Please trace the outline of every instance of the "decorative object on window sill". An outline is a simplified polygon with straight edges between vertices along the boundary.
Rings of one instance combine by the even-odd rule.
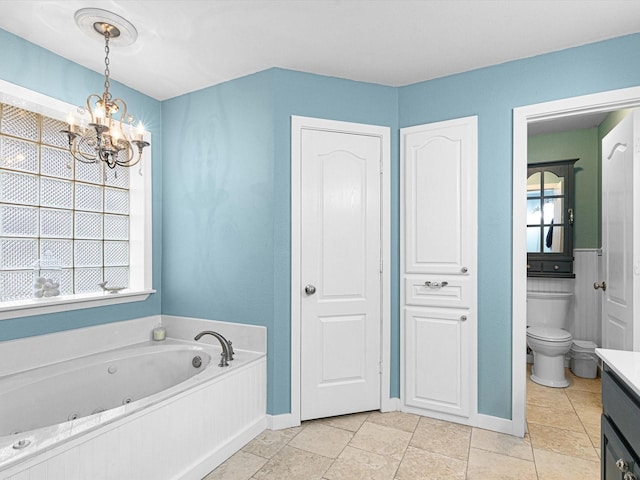
[[[107,287],[107,281],[101,282],[103,283],[98,284],[103,290],[112,294],[118,293],[122,290],[126,288],[126,287],[121,286],[115,287]]]
[[[51,251],[47,250],[42,257],[32,264],[34,270],[33,287],[33,294],[34,298],[48,298],[60,295],[60,285],[62,268],[58,260],[52,255]]]
[[[69,150],[75,160],[85,163],[94,163],[103,162],[113,170],[116,166],[131,167],[141,161],[143,149],[151,144],[143,139],[144,127],[140,121],[134,130],[134,116],[128,115],[126,102],[119,98],[112,98],[110,90],[110,73],[109,64],[110,40],[118,41],[120,45],[131,45],[137,37],[137,31],[133,25],[125,19],[105,10],[93,8],[85,8],[77,11],[75,17],[76,24],[84,31],[103,36],[105,41],[105,69],[104,92],[100,95],[93,93],[87,97],[86,105],[90,116],[90,123],[77,125],[74,117],[70,115],[68,119],[68,130],[60,131],[68,136]],[[128,132],[135,130],[135,137]],[[132,128],[122,129],[127,124]]]

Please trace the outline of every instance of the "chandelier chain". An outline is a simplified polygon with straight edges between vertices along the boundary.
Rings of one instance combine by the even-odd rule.
[[[110,102],[111,98],[111,94],[109,90],[110,85],[109,52],[110,54],[109,39],[110,36],[108,30],[104,33],[105,41],[105,68],[104,72],[105,76],[104,86],[105,88],[105,100]],[[105,110],[107,107],[105,104]]]

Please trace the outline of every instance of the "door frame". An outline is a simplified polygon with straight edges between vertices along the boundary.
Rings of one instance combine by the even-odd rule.
[[[301,293],[302,289],[301,274],[301,203],[302,199],[301,164],[301,130],[306,129],[325,130],[342,133],[350,133],[375,136],[381,138],[381,258],[382,264],[381,287],[381,329],[380,368],[381,372],[380,383],[380,406],[382,411],[396,410],[396,403],[390,398],[391,306],[391,266],[390,245],[391,237],[390,214],[391,207],[390,150],[390,127],[372,125],[298,116],[291,116],[291,349],[290,382],[291,404],[290,426],[300,425],[301,403]]]
[[[512,243],[512,418],[512,435],[524,437],[526,417],[526,288],[527,284],[526,267],[526,193],[528,136],[527,131],[528,123],[532,123],[587,113],[606,112],[640,106],[640,87],[627,88],[513,108],[513,131],[512,216],[513,220]],[[639,340],[636,336],[634,343]]]

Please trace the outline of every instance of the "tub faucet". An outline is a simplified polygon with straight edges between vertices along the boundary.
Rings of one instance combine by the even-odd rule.
[[[197,341],[204,335],[211,335],[218,339],[223,351],[222,352],[219,367],[225,367],[229,365],[227,362],[233,360],[233,350],[231,344],[231,342],[226,340],[225,337],[218,333],[213,331],[203,331],[195,336],[194,340]]]

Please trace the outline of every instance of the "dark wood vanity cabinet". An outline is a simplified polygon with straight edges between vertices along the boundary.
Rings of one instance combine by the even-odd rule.
[[[576,278],[573,272],[573,234],[574,212],[574,164],[577,159],[532,164],[528,166],[527,195],[527,276]]]
[[[601,480],[640,480],[640,397],[634,392],[613,372],[605,365],[602,374],[602,393],[603,413],[601,419],[601,439],[602,457]]]

